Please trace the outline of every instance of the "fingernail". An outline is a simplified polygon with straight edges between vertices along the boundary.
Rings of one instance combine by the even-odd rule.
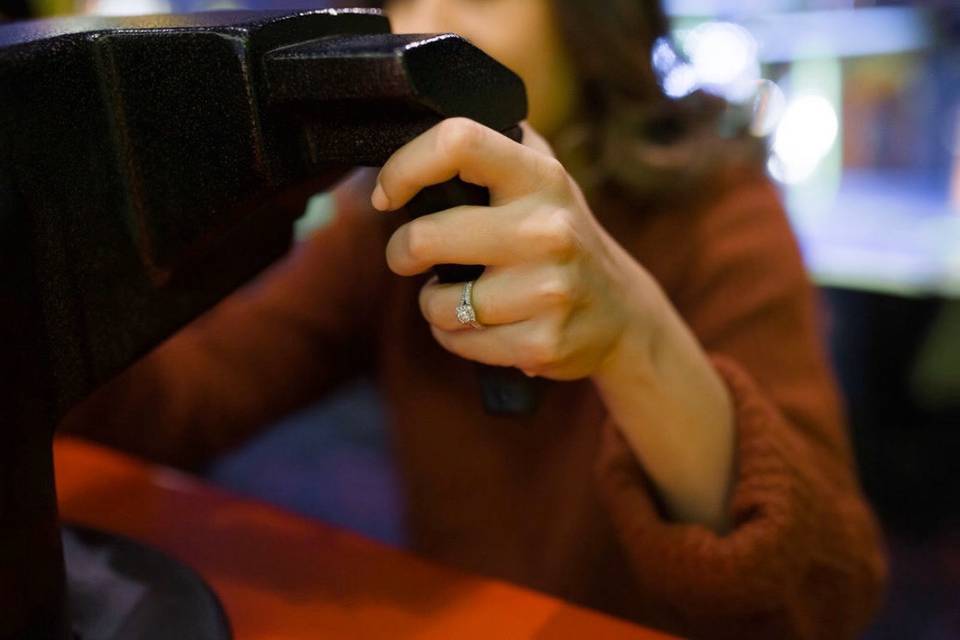
[[[384,211],[388,210],[390,206],[390,203],[382,187],[378,181],[373,192],[371,199],[372,204],[377,210]]]

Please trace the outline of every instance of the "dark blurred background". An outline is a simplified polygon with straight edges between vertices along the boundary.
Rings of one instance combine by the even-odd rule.
[[[883,522],[892,558],[893,580],[885,608],[867,638],[960,639],[960,475],[956,471],[960,445],[960,2],[874,2],[847,0],[666,0],[675,25],[675,45],[651,52],[668,93],[679,96],[701,88],[722,95],[752,114],[754,134],[770,139],[769,173],[780,185],[812,276],[822,290],[826,338],[847,403],[863,486]],[[361,380],[322,404],[284,421],[248,445],[211,465],[207,477],[225,486],[402,546],[402,497],[396,484],[377,391]],[[323,6],[323,2],[164,0],[0,0],[0,14],[10,19],[73,13],[136,14],[233,8],[286,8]],[[304,233],[331,205],[325,195],[313,198],[300,228]]]

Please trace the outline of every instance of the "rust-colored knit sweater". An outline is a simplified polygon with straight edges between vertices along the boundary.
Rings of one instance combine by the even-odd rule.
[[[339,193],[335,221],[298,246],[289,258],[175,337],[68,417],[63,427],[154,459],[189,468],[234,445],[273,419],[320,396],[326,389],[363,369],[376,372],[387,403],[395,449],[408,497],[408,526],[418,553],[475,572],[504,578],[676,633],[705,638],[850,638],[863,628],[877,604],[886,571],[876,525],[859,491],[834,387],[818,333],[814,297],[775,189],[760,177],[740,178],[706,205],[658,213],[635,211],[612,198],[593,198],[591,204],[600,221],[656,277],[697,336],[730,389],[735,404],[737,473],[729,508],[734,528],[722,537],[700,526],[673,524],[664,517],[638,463],[612,423],[590,380],[548,384],[540,412],[533,418],[491,418],[482,409],[473,364],[449,354],[435,343],[418,309],[417,293],[425,278],[400,278],[387,271],[382,249],[401,216],[376,213],[366,205],[371,186],[362,175]]]

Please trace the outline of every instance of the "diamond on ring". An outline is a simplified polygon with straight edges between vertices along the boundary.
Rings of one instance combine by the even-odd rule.
[[[468,325],[476,329],[481,329],[484,327],[477,321],[476,312],[472,303],[472,292],[475,281],[469,281],[464,284],[461,294],[460,303],[456,310],[456,314],[459,322],[464,325]]]

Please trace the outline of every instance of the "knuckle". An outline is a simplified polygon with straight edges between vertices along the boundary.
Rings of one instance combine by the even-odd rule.
[[[565,197],[570,184],[570,177],[567,173],[567,170],[560,161],[553,157],[544,155],[537,164],[536,176],[540,186],[539,188],[547,193],[553,194],[559,197]]]
[[[405,240],[405,247],[407,256],[410,260],[420,263],[430,258],[433,253],[436,246],[436,234],[432,224],[427,218],[420,218],[408,224]]]
[[[567,258],[572,256],[576,251],[578,245],[572,215],[565,209],[560,208],[548,211],[540,216],[537,224],[538,230],[536,241],[546,254],[560,258]]]
[[[569,277],[562,274],[557,274],[547,278],[539,285],[538,292],[538,296],[540,300],[550,306],[566,306],[572,303],[575,298],[575,288]]]
[[[565,185],[567,181],[567,171],[561,162],[553,156],[548,156],[543,158],[540,168],[540,174],[542,182],[546,185],[557,187]]]
[[[482,128],[478,123],[466,118],[451,118],[442,122],[439,127],[437,142],[439,151],[445,154],[459,156],[479,145],[480,140],[483,133]]]
[[[524,344],[520,350],[519,366],[524,370],[541,371],[549,367],[560,359],[560,345],[559,336],[551,331],[543,330],[530,337]]]

